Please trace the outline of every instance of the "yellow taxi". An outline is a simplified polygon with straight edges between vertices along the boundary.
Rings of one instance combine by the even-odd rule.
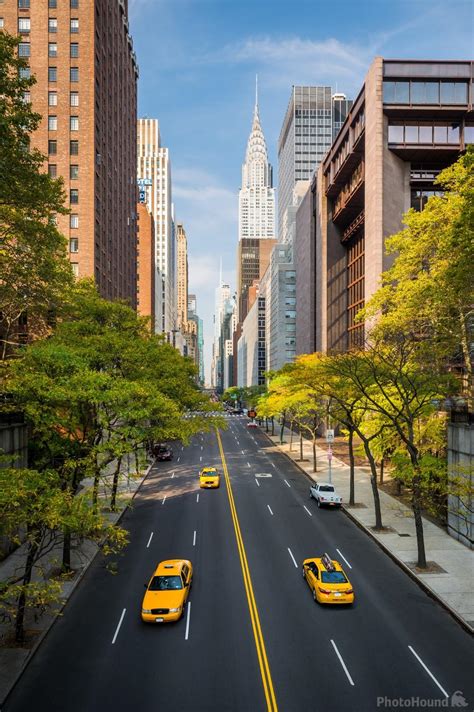
[[[146,590],[142,604],[141,617],[144,622],[157,623],[164,623],[178,620],[183,614],[185,605],[192,582],[193,568],[190,561],[174,559],[164,561],[159,564],[153,574],[148,584],[145,584]]]
[[[326,553],[322,557],[305,559],[303,563],[302,573],[304,578],[312,591],[314,600],[322,604],[352,604],[354,601],[354,591],[348,579],[339,562],[330,558]]]
[[[212,467],[205,467],[201,469],[199,474],[200,482],[200,488],[218,488],[220,485],[220,476],[216,468]]]

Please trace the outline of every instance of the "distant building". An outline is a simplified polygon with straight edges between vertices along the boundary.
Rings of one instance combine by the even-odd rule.
[[[173,244],[174,236],[171,185],[171,167],[168,149],[162,146],[158,119],[142,118],[138,120],[138,166],[137,170],[141,200],[146,204],[154,219],[155,229],[155,261],[156,267],[155,298],[156,332],[170,335],[175,321],[173,310],[175,283],[175,270],[173,264]]]
[[[292,193],[295,186],[299,181],[310,180],[331,145],[333,140],[344,120],[345,116],[352,103],[342,94],[335,94],[333,100],[332,89],[328,86],[293,86],[289,103],[280,134],[278,148],[279,170],[278,201],[278,239],[283,242],[286,231],[286,211],[292,204]]]
[[[281,369],[285,363],[293,361],[296,353],[296,274],[294,269],[291,244],[279,244],[273,249],[268,274],[266,293],[266,334],[267,356],[267,370],[274,371]]]
[[[243,322],[247,314],[249,307],[249,289],[255,281],[259,281],[263,276],[269,264],[272,249],[276,243],[276,239],[266,239],[262,240],[256,239],[244,238],[238,242],[237,265],[237,283],[238,317],[239,321]]]
[[[176,226],[177,281],[177,312],[176,327],[181,330],[185,331],[187,327],[188,317],[188,262],[187,239],[185,230],[183,224],[178,222]]]
[[[258,295],[247,315],[242,325],[242,332],[238,342],[238,372],[237,385],[240,387],[245,387],[265,384],[266,358],[265,327],[265,296]]]
[[[136,116],[138,67],[129,30],[126,2],[116,2],[106,5],[98,0],[78,3],[61,3],[57,13],[46,0],[38,1],[3,0],[0,4],[1,28],[20,38],[17,54],[28,62],[28,67],[19,71],[26,77],[34,75],[37,81],[23,97],[43,119],[32,137],[32,145],[46,157],[49,176],[63,179],[68,215],[57,215],[58,229],[67,237],[70,262],[75,276],[93,278],[102,296],[108,299],[125,299],[135,308],[137,291],[136,216],[137,191],[135,182],[136,150]]]
[[[154,327],[155,321],[155,253],[154,240],[155,234],[153,216],[149,213],[145,204],[140,203],[137,205],[138,227],[138,251],[139,257],[137,261],[137,310],[140,315],[150,317],[152,328]]]

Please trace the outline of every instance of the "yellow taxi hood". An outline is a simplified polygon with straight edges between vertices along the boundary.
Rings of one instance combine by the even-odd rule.
[[[175,608],[179,607],[183,604],[185,589],[180,589],[178,590],[156,591],[146,591],[143,601],[142,607],[143,609],[164,608]]]

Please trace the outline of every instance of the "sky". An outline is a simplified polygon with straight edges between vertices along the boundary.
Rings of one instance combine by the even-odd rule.
[[[293,84],[328,85],[354,99],[359,91],[373,57],[428,59],[474,59],[474,0],[292,0],[129,0],[130,27],[139,66],[139,117],[158,118],[163,145],[169,148],[172,168],[172,191],[176,219],[183,222],[187,233],[189,257],[189,291],[197,295],[197,309],[204,322],[206,376],[209,381],[215,290],[219,281],[219,262],[222,257],[223,279],[235,291],[238,230],[238,191],[255,98],[255,74],[259,76],[259,104],[261,121],[277,186],[277,141]]]

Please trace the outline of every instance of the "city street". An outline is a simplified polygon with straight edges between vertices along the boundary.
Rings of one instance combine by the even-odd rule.
[[[292,462],[275,450],[261,430],[247,428],[247,417],[230,417],[228,430],[195,437],[188,447],[175,446],[173,462],[155,464],[121,523],[130,533],[130,544],[117,560],[117,574],[107,571],[111,561],[98,556],[5,704],[6,712],[88,712],[160,709],[175,712],[279,710],[287,712],[306,710],[367,712],[388,707],[387,700],[416,697],[426,700],[446,700],[458,691],[472,704],[474,687],[467,663],[474,656],[470,636],[340,511],[318,509],[308,495],[308,480]],[[145,583],[160,560],[180,557],[193,561],[194,579],[185,615],[176,625],[144,625],[139,618]],[[326,553],[340,561],[357,595],[353,607],[323,607],[315,603],[301,575],[301,560]],[[215,465],[222,474],[218,490],[199,490],[198,470],[205,465]]]

